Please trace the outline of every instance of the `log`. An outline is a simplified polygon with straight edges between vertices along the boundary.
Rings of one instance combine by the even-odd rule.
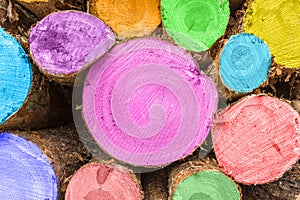
[[[130,40],[114,47],[111,51],[100,60],[92,65],[85,80],[82,97],[82,109],[83,116],[90,133],[100,148],[116,159],[135,166],[160,167],[185,157],[192,153],[207,137],[210,127],[212,116],[217,107],[217,92],[214,84],[209,77],[199,72],[193,58],[185,51],[167,42],[153,38],[142,38],[140,39]]]
[[[242,33],[230,37],[229,41],[225,45],[222,51],[220,58],[220,76],[224,84],[228,89],[233,91],[237,93],[245,93],[250,92],[257,88],[265,82],[268,76],[271,63],[271,56],[269,48],[261,39],[253,35],[249,34]]]
[[[168,177],[169,173],[166,167],[152,172],[144,173],[141,175],[142,185],[144,193],[144,200],[168,200]]]
[[[37,20],[37,18],[21,6],[14,1],[6,0],[1,0],[0,3],[0,26],[8,32],[13,35],[25,38],[29,29]]]
[[[87,0],[16,0],[17,3],[21,5],[35,15],[38,19],[42,19],[43,18],[49,14],[58,10],[74,10],[85,11],[87,10],[86,5]]]
[[[74,128],[70,127],[61,127],[54,129],[48,129],[28,132],[12,131],[0,134],[0,158],[1,162],[0,197],[2,199],[48,199],[50,200],[63,199],[69,177],[80,167],[90,159],[90,155],[79,140],[78,136]]]
[[[291,106],[299,113],[300,113],[300,100],[292,100],[291,102]]]
[[[188,200],[203,199],[217,200],[224,199],[236,200],[240,200],[242,195],[239,186],[232,180],[224,174],[223,174],[218,166],[216,161],[211,158],[207,157],[200,160],[196,159],[185,162],[176,167],[171,171],[169,179],[169,199],[175,200],[184,199]]]
[[[229,4],[229,0],[221,0],[223,1],[215,0],[211,1],[199,0],[192,0],[187,2],[183,0],[161,0],[161,6],[162,22],[167,32],[175,42],[186,49],[191,51],[198,52],[204,51],[210,49],[213,45],[224,33],[229,19],[230,13]]]
[[[242,9],[242,7],[246,0],[230,0],[230,7],[231,15],[234,15],[236,11]]]
[[[274,200],[299,200],[300,198],[300,175],[299,177],[300,170],[300,166],[299,162],[294,165],[292,169],[284,174],[279,180],[271,183],[262,185],[246,186],[242,186],[244,200],[263,200],[267,199]]]
[[[102,20],[110,26],[114,31],[117,34],[118,38],[123,40],[126,39],[144,36],[149,35],[159,26],[161,22],[161,18],[159,10],[159,0],[150,0],[152,1],[144,0],[137,1],[135,0],[89,0],[89,12]]]
[[[76,76],[78,72],[102,56],[113,46],[115,39],[113,34],[109,27],[97,18],[87,13],[76,11],[62,11],[48,15],[42,20],[30,31],[29,40],[30,51],[33,59],[43,73],[51,79],[62,84],[69,85],[73,85]]]
[[[271,0],[253,0],[250,1],[247,9],[247,13],[245,17],[244,24],[244,28],[245,32],[257,35],[259,37],[265,41],[269,45],[271,52],[274,57],[275,62],[283,66],[290,68],[300,68],[300,59],[299,55],[300,47],[300,22],[299,18],[300,2],[298,1],[290,1],[280,0],[275,3]]]
[[[79,200],[84,199],[88,200],[103,199],[118,199],[143,200],[143,192],[142,194],[140,183],[134,174],[122,167],[96,162],[92,162],[81,167],[72,177],[70,181],[66,192],[65,199],[68,200]]]
[[[0,78],[1,82],[0,87],[0,130],[15,129],[35,129],[45,127],[49,127],[54,125],[58,126],[71,120],[71,106],[66,103],[62,98],[61,90],[50,87],[49,83],[45,77],[40,75],[32,65],[25,51],[15,38],[7,34],[0,26],[0,39],[1,43],[0,52]],[[61,113],[58,116],[57,113]]]
[[[215,119],[212,128],[212,135],[215,154],[219,164],[222,169],[227,175],[232,177],[237,182],[248,185],[255,184],[264,184],[269,183],[278,179],[298,161],[300,152],[299,138],[300,134],[299,129],[299,115],[289,104],[282,101],[277,98],[263,95],[251,95],[230,106],[219,113]]]

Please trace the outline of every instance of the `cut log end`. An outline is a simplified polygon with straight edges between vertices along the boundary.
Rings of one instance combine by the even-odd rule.
[[[230,16],[229,1],[225,0],[219,1],[220,0],[207,1],[197,0],[193,0],[188,3],[182,0],[169,1],[167,0],[162,0],[161,4],[162,20],[165,28],[174,41],[183,47],[189,50],[196,52],[204,51],[209,49],[224,33]]]
[[[1,165],[0,170],[1,177],[0,182],[1,187],[0,192],[0,199],[22,199],[26,198],[35,199],[42,199],[57,200],[58,189],[57,183],[58,181],[50,162],[35,143],[31,142],[11,133],[0,133],[0,161]]]
[[[98,17],[108,24],[116,33],[120,39],[124,39],[137,37],[151,34],[159,25],[161,23],[161,19],[159,9],[159,0],[154,0],[150,1],[146,0],[112,0],[90,0],[90,13]]]
[[[0,27],[0,91],[0,106],[1,110],[0,115],[0,125],[5,124],[7,120],[17,112],[21,108],[27,97],[30,91],[32,84],[32,66],[28,57],[26,53],[22,47],[15,38],[9,35]]]
[[[173,169],[170,175],[169,184],[169,192],[170,196],[169,199],[178,200],[183,199],[190,200],[203,199],[216,200],[223,199],[240,200],[241,196],[240,189],[238,185],[228,177],[221,172],[215,161],[209,158],[206,158],[202,160],[194,160],[186,162],[180,165]]]
[[[238,93],[244,93],[249,92],[260,86],[267,79],[271,63],[271,55],[268,46],[259,38],[253,35],[249,34],[242,33],[231,37],[223,49],[220,58],[220,75],[226,87],[231,90]]]
[[[65,11],[51,14],[46,17],[41,21],[30,31],[29,38],[29,44],[31,53],[33,58],[42,71],[52,79],[64,83],[69,83],[73,84],[75,78],[75,74],[85,67],[87,66],[106,53],[111,48],[115,41],[114,35],[108,26],[97,18],[89,14],[78,11]],[[73,81],[68,81],[69,78]]]
[[[69,183],[66,193],[65,200],[77,200],[84,199],[88,200],[103,199],[117,200],[122,199],[139,200],[143,199],[140,185],[135,176],[129,172],[124,169],[104,164],[98,163],[91,163],[87,164],[81,168],[74,174]]]
[[[53,168],[57,178],[58,192],[58,199],[61,200],[63,199],[67,186],[69,179],[74,173],[75,171],[88,162],[91,156],[87,150],[85,149],[78,136],[73,126],[68,126],[66,127],[60,127],[53,129],[44,129],[36,131],[19,131],[15,130],[11,132],[37,145],[44,155],[47,157]]]
[[[239,102],[229,107],[218,114],[214,121],[212,129],[213,135],[214,150],[219,163],[227,175],[231,176],[238,182],[245,184],[262,184],[271,182],[282,176],[284,172],[288,171],[299,158],[300,150],[300,146],[298,141],[299,135],[299,124],[300,120],[299,115],[290,105],[274,97],[252,95],[243,99]]]
[[[275,3],[271,0],[252,0],[247,9],[247,13],[244,22],[244,28],[245,32],[254,34],[261,38],[269,45],[271,52],[274,57],[275,62],[283,66],[290,68],[300,68],[300,59],[299,55],[300,47],[300,22],[299,18],[300,2],[298,1],[290,1],[280,0]]]
[[[206,171],[202,171],[190,176],[182,181],[178,186],[174,194],[173,200],[188,199],[187,200],[205,199],[214,200],[227,199],[236,200],[240,200],[240,195],[238,190],[236,186],[232,180],[223,174],[219,172],[207,170]]]
[[[167,42],[152,38],[143,38],[129,41],[116,46],[105,56],[91,67],[85,81],[83,92],[83,115],[91,134],[101,148],[113,157],[127,163],[138,166],[164,166],[172,162],[185,157],[192,153],[205,139],[209,130],[212,116],[217,106],[217,94],[215,86],[211,79],[198,72],[194,59],[185,51]],[[188,97],[189,103],[185,103]]]

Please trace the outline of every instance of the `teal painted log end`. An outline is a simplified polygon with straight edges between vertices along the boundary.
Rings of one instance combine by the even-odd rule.
[[[235,35],[230,38],[228,42],[225,46],[221,54],[220,59],[220,75],[224,84],[228,89],[238,93],[243,93],[250,92],[258,87],[267,79],[271,63],[271,54],[268,45],[258,37],[254,35],[244,33],[240,33],[242,34]]]
[[[26,53],[19,42],[12,36],[7,33],[0,27],[0,124],[3,124],[22,107],[30,91],[32,83],[32,66],[28,57]]]

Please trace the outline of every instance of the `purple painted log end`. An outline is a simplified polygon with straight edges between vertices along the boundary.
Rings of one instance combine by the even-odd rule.
[[[38,65],[44,72],[55,75],[68,75],[76,73],[106,53],[112,47],[115,42],[115,38],[111,29],[103,22],[90,14],[78,11],[65,11],[51,14],[47,16],[36,25],[31,31],[29,35],[29,42],[31,54]]]

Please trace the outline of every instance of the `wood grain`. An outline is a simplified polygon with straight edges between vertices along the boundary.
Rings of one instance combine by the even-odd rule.
[[[247,97],[223,110],[217,116],[214,121],[212,129],[212,134],[214,146],[214,150],[220,166],[226,174],[234,178],[235,181],[246,184],[265,184],[276,180],[292,167],[293,164],[297,162],[300,152],[299,144],[298,140],[299,136],[299,114],[288,104],[276,98],[263,95],[253,95]]]
[[[161,19],[159,9],[160,0],[113,0],[91,0],[89,3],[89,12],[94,15],[98,17],[110,26],[114,31],[120,39],[126,39],[148,35],[150,35],[158,26],[161,22]]]
[[[271,52],[274,57],[275,62],[286,67],[291,68],[300,68],[300,60],[299,56],[300,46],[300,42],[298,38],[300,38],[300,19],[298,10],[300,10],[300,1],[289,1],[281,0],[276,2],[276,4],[271,0],[254,0],[249,2],[244,22],[244,26],[245,32],[257,35],[259,37],[265,41],[269,45]]]
[[[122,167],[98,162],[92,162],[85,165],[78,170],[72,177],[68,186],[65,198],[67,200],[78,200],[85,199],[89,200],[102,199],[118,199],[143,200],[143,194],[141,190],[141,186],[135,175],[128,170]]]

